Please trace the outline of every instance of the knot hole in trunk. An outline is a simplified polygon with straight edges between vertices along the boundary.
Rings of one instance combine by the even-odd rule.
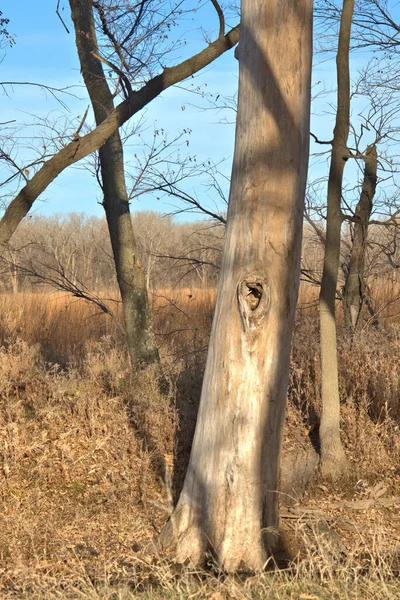
[[[255,275],[246,277],[239,282],[237,290],[239,309],[245,330],[255,330],[267,314],[270,306],[270,287],[267,281],[264,277]]]

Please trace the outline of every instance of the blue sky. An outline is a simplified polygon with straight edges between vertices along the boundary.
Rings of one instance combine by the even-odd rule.
[[[68,111],[41,89],[29,86],[6,87],[8,94],[0,95],[1,122],[14,119],[20,124],[33,122],[38,117],[55,121],[66,116],[70,118],[82,115],[88,103],[80,74],[68,4],[66,0],[61,1],[62,15],[71,33],[67,34],[55,11],[56,0],[43,0],[39,2],[2,0],[2,13],[10,19],[9,29],[15,36],[16,44],[5,52],[1,64],[1,81],[37,82],[57,87],[75,86],[70,90],[79,98],[61,96],[68,107]],[[185,127],[192,130],[189,147],[181,151],[196,155],[198,162],[211,157],[215,163],[227,158],[223,168],[229,173],[234,141],[234,125],[218,124],[221,117],[212,111],[200,110],[193,105],[201,104],[201,100],[195,95],[178,88],[167,90],[145,109],[143,138],[150,140],[155,128],[166,130],[169,139],[174,139]],[[101,216],[104,212],[98,202],[102,198],[94,177],[83,169],[68,168],[47,189],[35,205],[35,211],[41,214],[81,211]],[[237,62],[231,52],[206,69],[191,82],[196,86],[207,84],[206,91],[233,96],[237,86]],[[200,26],[215,34],[218,22],[212,8],[205,6],[198,13],[187,19],[175,35],[186,33],[187,47],[176,53],[174,62],[178,62],[206,45]],[[21,164],[33,155],[23,138],[33,129],[24,127],[12,137],[18,141],[18,152],[15,146],[13,157]],[[148,209],[166,211],[170,210],[170,206],[147,196],[132,204],[132,210]],[[130,147],[125,153],[127,162],[134,150]],[[5,178],[4,170],[0,170],[1,180]],[[138,145],[134,152],[141,152]]]
[[[25,138],[33,132],[39,137],[40,128],[24,127],[23,123],[31,123],[42,117],[54,123],[82,115],[88,104],[85,88],[82,84],[67,0],[61,0],[62,15],[71,32],[67,34],[55,11],[57,0],[42,0],[36,3],[29,0],[2,0],[2,13],[10,19],[9,29],[15,36],[17,43],[2,56],[0,81],[35,82],[58,87],[74,86],[70,89],[76,96],[62,97],[69,109],[64,108],[47,93],[37,87],[25,86],[6,87],[7,92],[0,95],[1,122],[14,119],[20,127],[5,144],[20,165],[35,155]],[[191,129],[190,146],[181,148],[181,157],[186,153],[197,156],[198,162],[210,159],[217,163],[223,161],[221,169],[229,176],[234,144],[234,125],[219,123],[223,115],[203,108],[208,105],[201,102],[201,98],[179,87],[168,90],[153,102],[139,115],[130,121],[132,126],[143,118],[143,140],[151,141],[154,129],[164,129],[171,140],[186,128]],[[102,216],[103,210],[99,204],[101,194],[93,174],[81,167],[67,169],[47,189],[35,204],[34,211],[40,214],[64,213],[74,211]],[[335,100],[335,62],[325,60],[313,70],[314,94],[324,88],[333,90],[314,103],[311,129],[321,139],[331,139],[334,122],[332,104]],[[174,62],[178,62],[205,46],[203,30],[216,34],[219,22],[209,1],[185,0],[185,6],[201,6],[200,10],[186,19],[174,35],[184,35],[188,45],[174,55]],[[232,52],[228,52],[184,86],[199,86],[210,93],[231,96],[236,93],[238,64]],[[160,201],[148,195],[132,202],[132,210],[155,210],[169,212],[174,201]],[[310,179],[323,176],[327,171],[327,161],[311,159]],[[352,78],[356,78],[356,70],[371,58],[371,53],[366,52],[352,55]],[[137,137],[125,151],[125,159],[128,164],[135,154],[141,154],[141,141]],[[190,180],[185,189],[201,198],[205,192],[203,182]],[[355,163],[346,168],[347,179],[354,184],[359,174]],[[352,102],[352,111],[355,123],[363,104],[362,98]],[[4,179],[6,175],[0,163],[0,179]],[[29,143],[41,147],[40,139]],[[322,149],[312,143],[312,152]]]

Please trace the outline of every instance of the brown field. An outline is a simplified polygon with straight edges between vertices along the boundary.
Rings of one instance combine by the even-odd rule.
[[[172,564],[167,556],[149,557],[144,550],[168,517],[174,497],[179,493],[190,450],[216,290],[188,289],[157,291],[150,296],[169,392],[160,392],[153,371],[132,377],[123,338],[114,321],[88,302],[53,293],[0,295],[0,560],[0,598],[56,599],[209,598],[213,600],[263,598],[278,600],[393,599],[400,597],[400,527],[398,498],[400,494],[400,303],[395,301],[398,285],[383,279],[371,283],[371,295],[382,316],[382,329],[368,327],[351,341],[339,327],[340,377],[344,441],[351,466],[351,476],[345,484],[330,486],[314,481],[300,501],[289,502],[282,512],[283,549],[275,567],[258,576],[239,578]],[[320,409],[318,331],[315,288],[302,285],[293,347],[284,452],[297,452],[316,444]],[[100,295],[120,319],[120,307],[112,290]]]
[[[48,291],[35,293],[0,294],[0,343],[3,345],[20,338],[30,345],[39,344],[45,360],[64,364],[72,357],[86,351],[88,344],[101,340],[104,336],[110,336],[118,343],[123,343],[123,337],[114,320],[92,303],[61,292]],[[188,288],[181,288],[174,290],[153,290],[149,295],[161,348],[169,355],[172,349],[176,349],[177,353],[185,350],[185,343],[194,344],[193,350],[198,350],[198,340],[205,341],[206,346],[212,317],[216,293],[216,289]],[[384,328],[391,329],[400,323],[400,283],[389,277],[380,277],[373,280],[370,284],[372,302]],[[318,287],[302,282],[300,288],[298,307],[298,314],[317,318]],[[121,308],[118,292],[114,289],[100,291],[97,295],[114,314],[117,319],[122,323]],[[338,321],[340,326],[341,320],[340,303],[338,303]]]

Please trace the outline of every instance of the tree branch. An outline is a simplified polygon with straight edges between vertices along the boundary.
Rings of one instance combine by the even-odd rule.
[[[159,75],[151,79],[139,91],[134,91],[110,113],[108,117],[96,128],[84,136],[69,143],[43,165],[27,184],[20,191],[7,208],[0,222],[0,246],[5,246],[22,220],[27,214],[38,197],[59,174],[69,166],[77,162],[102,146],[113,133],[135,114],[166,89],[198,72],[236,44],[239,40],[241,26],[237,25],[222,38],[217,39],[196,55],[171,68],[167,68]]]
[[[56,13],[65,29],[68,34],[71,32],[69,30],[59,11],[60,0],[58,0],[56,9]]]
[[[111,68],[119,77],[122,84],[124,95],[127,99],[131,93],[132,95],[132,89],[131,84],[128,78],[121,69],[120,69],[110,61],[93,52],[93,57],[102,62]]]
[[[400,215],[400,209],[398,209],[386,220],[384,221],[372,220],[368,223],[371,225],[371,224],[376,225],[381,225],[387,227],[391,225],[398,226],[400,226],[400,222],[399,222],[398,218]]]
[[[212,3],[217,13],[219,20],[220,23],[219,36],[221,39],[224,35],[225,31],[225,20],[223,12],[219,3],[217,0],[211,0]]]
[[[323,141],[319,140],[315,134],[311,132],[310,131],[310,135],[314,140],[315,142],[322,145],[332,145],[333,141],[334,140],[327,141]]]
[[[100,3],[94,0],[93,7],[97,10],[102,25],[102,29],[104,33],[110,40],[118,56],[121,61],[121,65],[129,72],[129,67],[126,62],[119,44],[116,38],[109,29],[105,13],[104,7],[100,5]],[[115,67],[110,63],[111,68],[115,70],[118,68]],[[119,74],[120,69],[116,70]]]

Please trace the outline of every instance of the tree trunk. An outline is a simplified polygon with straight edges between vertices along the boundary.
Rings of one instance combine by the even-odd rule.
[[[106,215],[116,269],[117,278],[122,300],[127,343],[133,367],[140,368],[160,361],[152,324],[144,271],[138,260],[138,252],[132,225],[128,196],[125,182],[123,152],[119,131],[117,129],[99,150],[100,165],[104,196],[103,203]],[[95,116],[96,124],[100,125],[114,109],[113,98],[106,81],[101,62],[94,55],[99,55],[91,0],[70,0],[70,3],[76,36],[76,42],[82,73],[91,101]]]
[[[322,413],[320,427],[321,459],[321,469],[323,477],[337,478],[346,471],[346,459],[340,436],[340,404],[338,378],[337,339],[335,305],[340,255],[340,241],[342,220],[341,201],[344,166],[349,156],[347,145],[350,123],[350,95],[349,50],[351,27],[355,0],[344,0],[341,18],[338,48],[336,60],[337,72],[338,99],[327,194],[327,220],[325,249],[323,271],[319,301],[320,317],[322,396]]]
[[[343,307],[346,327],[354,332],[362,326],[362,310],[365,298],[365,289],[364,278],[368,228],[370,218],[373,206],[373,202],[377,181],[377,155],[376,144],[371,144],[367,149],[365,155],[365,162],[363,184],[360,198],[355,211],[355,219],[351,252],[348,271],[343,294]]]
[[[13,295],[17,295],[19,291],[18,276],[18,268],[15,264],[11,264],[10,269],[10,273],[12,285],[12,293]]]
[[[178,504],[160,539],[161,546],[176,543],[178,561],[189,559],[196,563],[202,562],[207,552],[211,552],[220,566],[227,571],[262,569],[276,539],[279,524],[278,495],[279,460],[286,401],[292,331],[298,292],[303,208],[308,159],[312,20],[312,0],[242,0],[241,39],[238,52],[240,65],[238,116],[226,235],[215,310],[197,424],[189,466]]]
[[[18,265],[16,259],[12,250],[8,246],[9,261],[8,265],[12,288],[12,294],[14,295],[18,294],[19,288],[19,278]]]
[[[148,290],[150,287],[150,280],[152,267],[151,262],[152,258],[151,256],[151,252],[149,249],[149,253],[147,262],[146,281],[146,286]]]

